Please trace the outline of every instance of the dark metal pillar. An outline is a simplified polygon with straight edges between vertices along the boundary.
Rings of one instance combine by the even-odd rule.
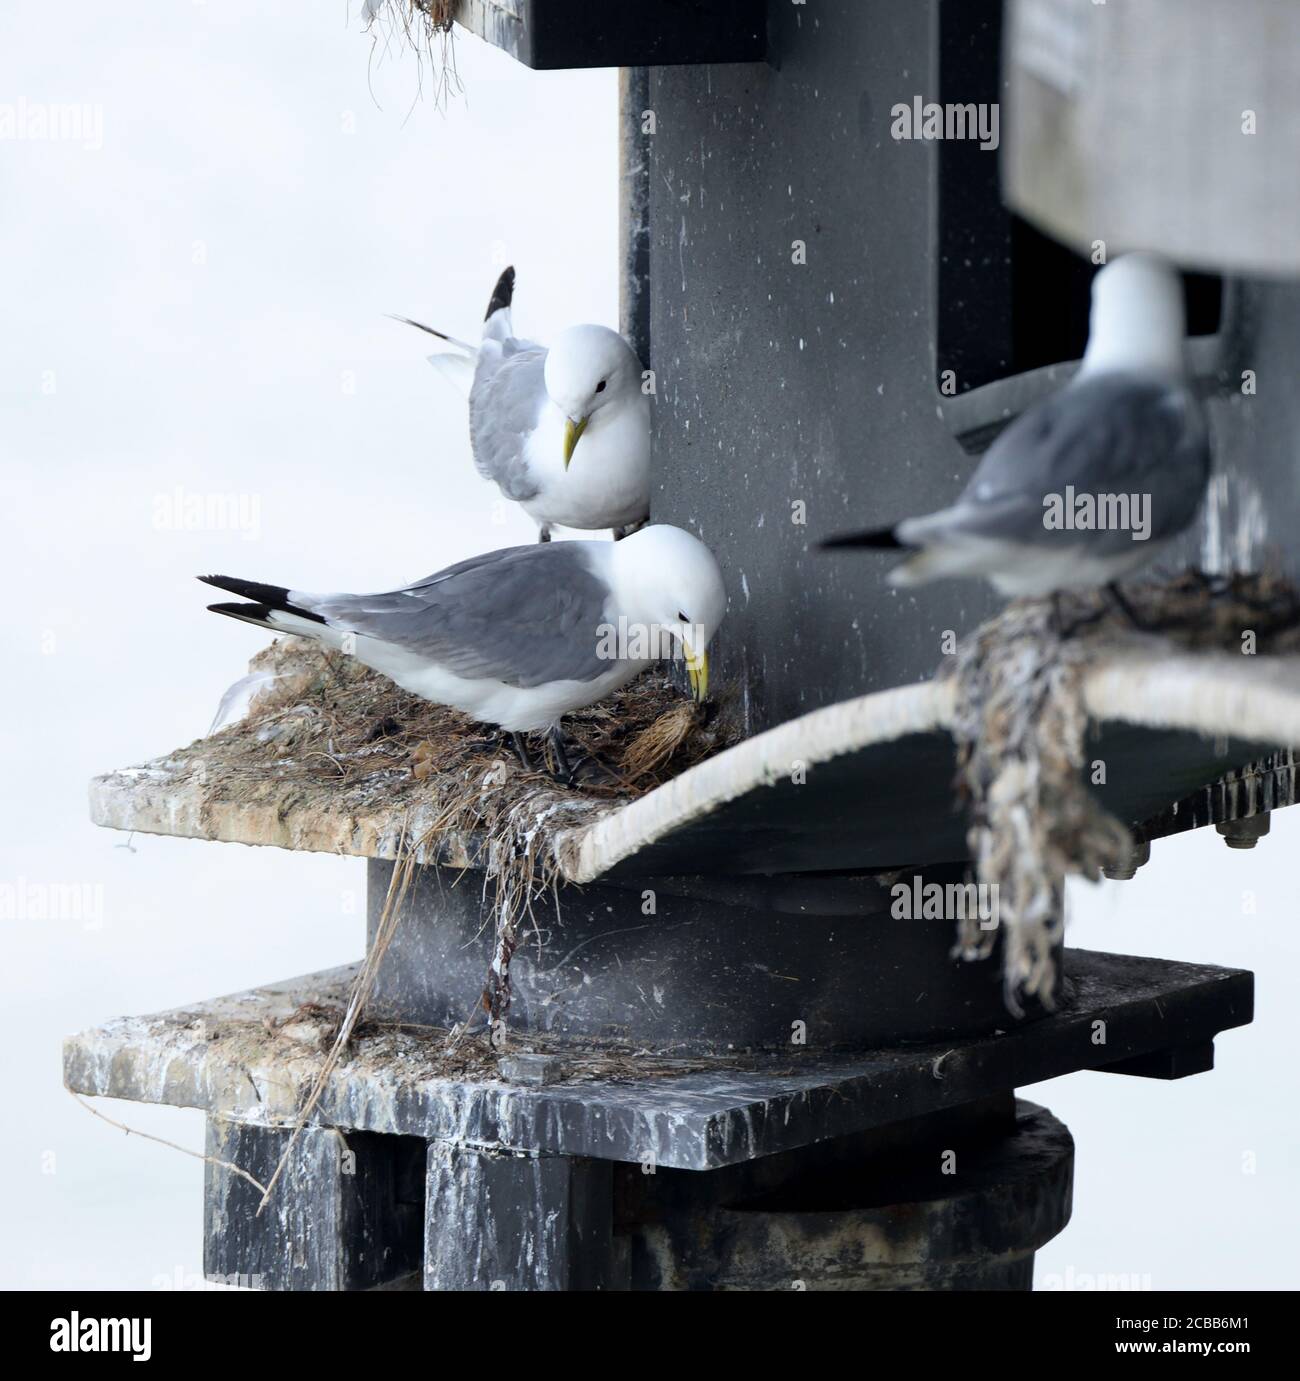
[[[649,214],[652,135],[645,132],[644,125],[649,106],[650,80],[648,67],[620,68],[619,91],[619,153],[621,176],[619,236],[622,253],[620,284],[620,330],[633,346],[646,369],[652,368],[650,329],[650,243]]]
[[[422,1142],[417,1138],[335,1130],[313,1126],[304,1128],[293,1145],[286,1170],[265,1213],[256,1213],[262,1195],[255,1185],[209,1159],[205,1171],[204,1270],[206,1277],[266,1290],[352,1290],[373,1288],[419,1270],[422,1250]],[[268,1184],[290,1139],[291,1131],[209,1117],[206,1137],[208,1157],[238,1165],[255,1179]]]
[[[596,1290],[625,1286],[617,1271],[613,1232],[612,1162],[582,1158],[514,1152],[443,1141],[431,1141],[428,1154],[424,1287],[430,1290]]]

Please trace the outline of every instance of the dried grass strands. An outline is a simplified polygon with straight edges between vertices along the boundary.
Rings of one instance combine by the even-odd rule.
[[[363,0],[362,12],[365,28],[372,38],[373,47],[388,55],[395,48],[408,49],[416,55],[419,71],[418,97],[423,88],[425,62],[433,75],[433,102],[440,110],[449,96],[457,94],[463,89],[456,64],[453,27],[460,0]]]
[[[161,1137],[140,1131],[112,1118],[95,1108],[69,1089],[69,1095],[87,1112],[128,1135],[159,1144],[201,1161],[224,1169],[250,1183],[265,1195],[270,1193],[269,1188],[239,1166],[223,1159],[198,1152]]]
[[[374,985],[380,964],[395,932],[402,906],[414,872],[418,844],[406,848],[406,835],[404,830],[397,863],[394,868],[376,932],[365,961],[354,982],[338,1032],[318,1072],[308,1096],[295,1121],[291,1135],[263,1192],[257,1211],[259,1217],[267,1205],[286,1167],[299,1135],[315,1112],[329,1079],[351,1039]]]

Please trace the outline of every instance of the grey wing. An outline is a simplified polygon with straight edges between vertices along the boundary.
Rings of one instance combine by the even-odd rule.
[[[1064,495],[1069,485],[1078,494],[1130,494],[1149,501],[1150,541],[1175,536],[1192,522],[1202,499],[1211,467],[1208,434],[1201,408],[1189,390],[1152,381],[1103,376],[1068,387],[1024,413],[989,448],[956,506],[931,518],[916,520],[908,539],[925,540],[915,530],[933,522],[936,528],[1038,545],[1078,543],[1078,532],[1046,527],[1044,498]],[[1097,550],[1126,548],[1132,539],[1130,530],[1089,532],[1088,543]]]
[[[507,340],[497,349],[488,341],[483,345],[470,394],[470,433],[475,464],[481,474],[496,483],[507,498],[520,502],[535,497],[540,490],[529,474],[524,449],[526,437],[535,429],[547,397],[544,378],[546,348],[524,340]]]
[[[368,595],[290,595],[296,604],[324,617],[331,627],[378,639],[440,664],[461,677],[490,678],[524,689],[559,680],[592,681],[611,669],[609,660],[600,655],[602,624],[606,622],[607,584],[592,572],[579,542],[509,548],[471,558],[401,590]]]

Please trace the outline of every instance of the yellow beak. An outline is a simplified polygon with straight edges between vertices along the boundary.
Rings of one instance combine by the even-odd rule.
[[[682,643],[692,697],[698,703],[704,702],[708,691],[709,671],[707,653],[694,654],[689,644],[683,639]]]
[[[589,418],[584,417],[576,422],[571,419],[566,419],[563,442],[563,457],[565,470],[567,471],[574,451],[580,439],[588,424]]]

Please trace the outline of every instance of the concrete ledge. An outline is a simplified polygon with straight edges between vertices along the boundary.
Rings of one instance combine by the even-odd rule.
[[[727,749],[632,803],[590,802],[590,823],[557,837],[563,877],[580,884],[606,876],[866,870],[965,858],[964,824],[952,809],[952,684],[936,681],[879,692],[818,710]],[[1155,640],[1136,640],[1099,660],[1085,679],[1085,705],[1103,731],[1108,759],[1117,764],[1101,800],[1120,819],[1136,823],[1149,818],[1271,749],[1300,745],[1300,659],[1175,653]],[[420,804],[418,785],[405,780],[389,802],[370,784],[363,792],[341,787],[326,807],[304,805],[297,784],[268,775],[250,801],[216,800],[203,784],[204,743],[150,763],[98,777],[90,784],[90,818],[109,828],[384,859],[397,858],[402,837],[419,837],[432,822],[433,810]],[[421,847],[416,861],[472,868],[479,860],[480,842],[474,834],[444,833]]]
[[[836,1055],[803,1046],[776,1057],[673,1061],[647,1056],[604,1063],[598,1046],[570,1046],[565,1078],[543,1085],[507,1081],[490,1046],[479,1045],[448,1063],[444,1036],[390,1030],[358,1037],[327,1083],[316,1119],[323,1125],[505,1148],[707,1170],[899,1121],[1082,1069],[1098,1069],[1157,1052],[1200,1045],[1253,1016],[1253,976],[1245,971],[1068,949],[1063,1000],[1055,1015],[972,1040]],[[64,1045],[64,1083],[80,1093],[194,1108],[271,1128],[291,1124],[324,1058],[331,1024],[356,970],[341,968],[151,1016],[117,1019],[69,1038]],[[546,1046],[532,1037],[503,1055]],[[1106,1044],[1095,1044],[1095,1021],[1105,1021]],[[481,1058],[473,1075],[462,1072],[474,1050]]]

